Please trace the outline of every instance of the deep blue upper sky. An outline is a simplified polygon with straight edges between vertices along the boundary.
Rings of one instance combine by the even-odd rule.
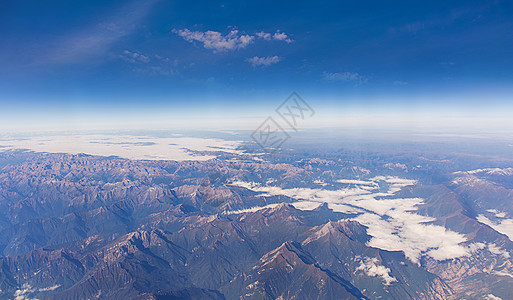
[[[88,112],[117,109],[135,112],[178,108],[193,110],[199,108],[226,110],[248,109],[270,111],[293,90],[297,91],[316,105],[342,110],[356,107],[361,110],[400,109],[404,106],[435,110],[439,107],[456,109],[482,108],[487,104],[500,111],[502,105],[509,105],[513,89],[513,1],[507,1],[253,1],[188,1],[144,0],[122,1],[91,0],[61,1],[0,1],[0,113],[3,118],[18,116],[24,111],[51,113]]]

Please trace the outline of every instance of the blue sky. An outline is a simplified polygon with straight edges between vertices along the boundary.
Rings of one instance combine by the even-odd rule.
[[[325,1],[308,2],[288,1],[176,1],[154,0],[112,1],[20,1],[0,2],[0,116],[5,122],[22,123],[30,120],[35,124],[57,119],[83,119],[94,120],[144,117],[150,118],[203,113],[213,116],[257,116],[271,112],[291,91],[297,91],[319,111],[331,112],[378,113],[406,114],[417,113],[487,113],[510,114],[513,88],[513,5],[510,1]]]

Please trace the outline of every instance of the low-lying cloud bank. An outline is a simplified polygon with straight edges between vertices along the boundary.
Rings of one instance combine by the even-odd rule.
[[[367,233],[372,237],[368,244],[370,246],[391,251],[403,251],[406,257],[417,264],[422,256],[428,256],[436,260],[445,260],[470,255],[470,249],[463,244],[467,241],[464,235],[450,230],[442,226],[431,224],[436,219],[416,214],[417,207],[424,203],[422,198],[396,198],[395,193],[407,186],[416,184],[415,180],[404,179],[391,176],[378,176],[367,180],[358,180],[342,179],[337,182],[346,184],[350,187],[336,190],[302,188],[284,189],[274,186],[262,186],[256,183],[242,182],[234,182],[233,184],[261,193],[260,196],[284,195],[299,200],[291,204],[300,209],[313,209],[323,203],[328,203],[328,207],[338,212],[355,214],[354,220],[368,227]],[[262,208],[251,208],[252,212]]]
[[[478,215],[476,219],[480,222],[489,226],[498,232],[507,235],[509,239],[513,241],[513,219],[505,218],[505,213],[497,212],[499,213],[495,213],[495,218],[496,220],[494,221],[482,214]]]
[[[54,136],[42,136],[26,138],[22,138],[0,139],[0,146],[3,146],[2,150],[17,149],[26,149],[38,152],[61,153],[79,154],[80,153],[103,156],[116,156],[129,159],[140,160],[174,160],[178,161],[193,160],[203,161],[217,157],[214,155],[196,155],[193,151],[218,151],[232,153],[240,153],[236,149],[242,143],[235,141],[228,141],[219,139],[188,137],[178,135],[165,138],[125,135],[56,135]]]

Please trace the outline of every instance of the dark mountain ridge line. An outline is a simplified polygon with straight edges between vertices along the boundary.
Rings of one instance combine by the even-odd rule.
[[[32,292],[44,298],[61,297],[95,296],[94,292],[103,291],[103,297],[153,297],[177,294],[184,295],[197,293],[217,297],[220,288],[255,265],[261,257],[287,241],[294,241],[313,259],[315,267],[335,282],[335,275],[352,284],[371,298],[379,296],[400,299],[409,298],[428,299],[432,297],[446,298],[453,294],[451,277],[444,274],[456,268],[446,263],[430,261],[423,265],[451,283],[451,288],[440,278],[409,263],[399,251],[390,252],[366,246],[369,238],[363,225],[346,219],[350,215],[334,212],[325,203],[312,211],[301,211],[288,204],[296,199],[280,196],[263,199],[245,188],[230,186],[228,179],[261,183],[279,179],[275,186],[283,188],[306,187],[320,177],[328,183],[327,189],[341,188],[333,180],[358,175],[359,179],[371,178],[386,169],[380,166],[381,161],[373,161],[358,170],[354,168],[356,163],[340,159],[297,161],[289,159],[287,163],[234,163],[215,160],[203,162],[141,161],[80,155],[23,153],[24,158],[12,164],[3,165],[0,174],[0,249],[10,257],[1,257],[0,290],[11,295],[26,282],[41,290],[60,284],[54,291]],[[435,176],[436,178],[418,180],[426,190],[426,204],[418,208],[427,215],[440,213],[438,223],[457,230],[462,225],[477,237],[489,231],[490,237],[499,234],[488,226],[483,227],[459,208],[449,207],[459,200],[441,202],[428,196],[442,193],[428,184],[430,180],[442,186],[450,176]],[[363,254],[389,270],[397,282],[386,286],[380,276],[366,274],[354,257]],[[227,211],[271,204],[283,203],[274,208],[234,215],[223,215]],[[203,179],[216,172],[224,174],[220,181],[206,183]],[[419,189],[407,188],[397,194],[415,196]],[[493,263],[495,258],[485,253],[480,256],[484,263]],[[325,225],[333,227],[326,236],[317,237]],[[410,167],[407,178],[414,178],[420,173]],[[496,238],[485,241],[493,242],[502,247],[510,247]],[[0,163],[7,160],[8,154],[0,152]],[[452,262],[466,268],[464,260],[457,259]],[[405,174],[398,169],[383,174]],[[462,291],[461,282],[456,282],[458,294]],[[45,269],[45,277],[33,274]],[[23,261],[31,256],[31,266]],[[121,280],[128,280],[129,286],[124,287]],[[309,285],[313,278],[303,278]],[[67,251],[56,256],[58,249]],[[66,279],[61,271],[70,272]],[[509,262],[497,259],[497,264]],[[458,223],[461,217],[468,221]],[[109,285],[101,285],[103,279]],[[107,286],[111,292],[105,295]]]
[[[101,248],[102,249],[115,249],[111,247],[121,247],[120,249],[124,248],[123,244],[128,242],[128,247],[134,247],[134,251],[142,253],[143,255],[153,257],[159,260],[163,258],[154,253],[153,251],[149,250],[147,245],[151,244],[149,237],[153,235],[158,236],[167,235],[164,231],[155,229],[156,230],[131,233],[119,238],[117,241],[111,242]],[[288,205],[284,204],[282,209],[278,209],[271,213],[254,213],[253,215],[258,216],[256,215],[266,218],[273,218],[275,214],[292,213],[301,214],[301,212],[294,209]],[[231,224],[235,231],[242,231],[240,225],[234,223],[227,218],[223,218],[218,216],[207,223],[212,223],[219,222]],[[88,267],[88,271],[84,273],[84,278],[66,289],[73,289],[74,286],[80,285],[83,280],[87,280],[88,274],[97,274],[94,268]],[[321,267],[310,258],[306,260],[310,264],[314,265],[331,277],[335,278],[334,275],[336,273],[327,270]],[[173,247],[182,247],[173,242],[173,236],[181,232],[169,233],[170,238],[166,236],[167,240],[173,243]],[[83,257],[83,254],[77,254],[70,254],[70,257]],[[357,226],[357,223],[350,221],[340,221],[343,222],[348,222]],[[213,228],[219,227],[215,223]],[[189,253],[184,255],[190,255],[189,251],[185,251]],[[187,248],[182,248],[181,252]],[[98,257],[106,256],[102,254]],[[204,226],[195,228],[204,228]],[[301,259],[305,259],[305,257],[300,257]],[[298,243],[292,245],[300,245]],[[259,260],[255,257],[255,261]],[[164,258],[162,262],[166,261]],[[241,236],[238,233],[237,236]]]

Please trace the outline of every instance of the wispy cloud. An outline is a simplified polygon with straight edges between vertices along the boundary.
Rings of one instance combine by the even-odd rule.
[[[408,85],[408,82],[397,80],[398,81],[394,81],[393,84],[396,85]]]
[[[178,63],[177,59],[173,61],[170,59],[157,54],[151,55],[144,54],[138,51],[134,51],[124,50],[120,56],[120,58],[130,63],[134,72],[150,74],[155,75],[174,75],[179,73],[176,69]]]
[[[280,57],[276,56],[260,57],[256,56],[248,59],[246,60],[251,63],[254,67],[260,66],[264,67],[268,67],[269,66],[277,63],[281,60]]]
[[[332,81],[353,82],[359,84],[365,83],[368,81],[367,77],[366,77],[355,72],[340,72],[336,73],[324,72],[323,77],[325,80]]]
[[[35,64],[62,63],[79,63],[90,57],[97,56],[104,56],[107,51],[117,42],[137,29],[138,25],[149,13],[153,5],[159,0],[149,0],[147,1],[133,1],[101,22],[81,30],[73,32],[56,40],[51,41],[41,47]]]
[[[150,58],[147,56],[137,52],[132,52],[128,50],[125,50],[120,57],[130,62],[135,63],[146,63],[150,62]]]
[[[226,35],[216,31],[208,31],[204,32],[198,31],[192,31],[188,29],[177,30],[176,28],[171,31],[184,39],[189,42],[199,42],[203,44],[204,48],[211,49],[218,52],[230,50],[242,49],[246,47],[253,42],[254,36],[249,35],[245,34],[239,34],[239,30],[232,30]]]
[[[464,8],[462,9],[453,9],[450,13],[446,15],[424,20],[413,22],[408,23],[398,27],[392,28],[390,30],[391,33],[396,34],[394,33],[406,32],[410,34],[415,34],[421,31],[434,28],[439,28],[451,24],[461,18],[472,16],[482,8],[478,8],[470,9]]]

